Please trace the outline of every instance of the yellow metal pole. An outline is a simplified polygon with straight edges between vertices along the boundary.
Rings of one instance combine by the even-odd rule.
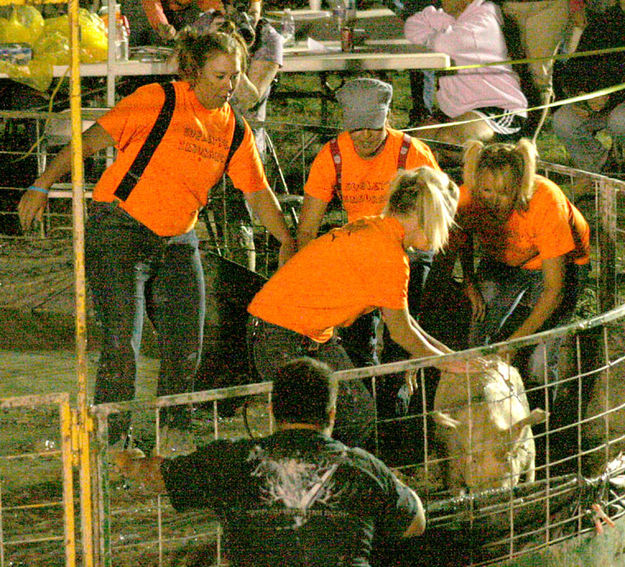
[[[71,61],[70,68],[70,100],[72,163],[73,221],[73,240],[75,283],[75,321],[77,364],[78,397],[79,459],[81,503],[81,524],[83,563],[84,567],[94,567],[93,520],[91,481],[91,465],[89,451],[89,437],[90,423],[87,400],[87,345],[86,322],[86,296],[84,250],[84,189],[82,149],[81,93],[80,86],[79,0],[69,0],[68,13],[70,28]]]
[[[72,412],[69,403],[69,399],[61,404],[60,408],[61,420],[61,438],[63,481],[63,488],[65,539],[65,562],[66,567],[75,567],[76,563],[76,543],[74,509],[73,472],[72,443]]]

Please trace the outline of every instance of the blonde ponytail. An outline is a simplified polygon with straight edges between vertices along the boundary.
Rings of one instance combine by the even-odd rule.
[[[422,166],[416,169],[407,171],[400,170],[391,183],[391,194],[386,209],[387,214],[406,217],[414,216],[433,250],[438,252],[446,245],[453,222],[459,196],[458,186],[444,173],[426,166]]]

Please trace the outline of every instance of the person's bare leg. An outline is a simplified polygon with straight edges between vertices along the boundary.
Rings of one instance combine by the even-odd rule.
[[[491,141],[494,136],[494,132],[487,122],[475,113],[470,111],[457,117],[453,121],[455,125],[439,129],[439,135],[438,140],[445,143],[458,146],[463,146],[468,140],[478,140],[486,143]],[[442,150],[442,156],[454,162],[461,162],[463,150],[460,148],[457,149],[449,148]]]

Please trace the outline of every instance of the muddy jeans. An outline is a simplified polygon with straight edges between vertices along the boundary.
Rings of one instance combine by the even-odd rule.
[[[303,335],[282,327],[274,325],[256,317],[251,317],[247,329],[248,350],[254,365],[262,381],[271,381],[276,370],[285,363],[297,357],[308,356],[326,363],[335,371],[350,369],[354,367],[346,352],[335,338],[323,344],[316,343]],[[364,383],[360,380],[340,382],[337,403],[337,416],[333,437],[351,446],[359,446],[370,450],[375,419],[375,412],[372,398]]]
[[[170,238],[161,238],[118,208],[109,204],[92,202],[86,229],[86,272],[98,321],[102,328],[102,346],[96,380],[94,404],[133,400],[144,318],[146,313],[157,332],[161,358],[157,396],[191,392],[201,352],[205,310],[204,278],[198,248],[198,239],[194,232]],[[190,426],[190,413],[185,405],[161,413],[161,423],[182,428]],[[109,425],[109,441],[113,443],[128,430],[129,415],[112,416]]]

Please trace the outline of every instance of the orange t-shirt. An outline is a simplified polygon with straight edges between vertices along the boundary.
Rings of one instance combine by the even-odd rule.
[[[120,206],[137,220],[161,236],[173,236],[188,232],[196,223],[198,212],[206,203],[209,191],[222,176],[234,130],[235,121],[233,112],[229,104],[210,110],[202,106],[186,81],[175,82],[176,104],[169,127],[139,180],[128,197]],[[94,189],[93,200],[108,202],[114,201],[114,192],[128,170],[153,127],[164,102],[164,90],[159,84],[149,84],[138,89],[97,120],[115,141],[118,152],[115,161],[104,173]],[[227,172],[236,187],[247,194],[269,187],[250,127],[246,122],[244,135],[241,145],[231,158]]]
[[[404,133],[387,127],[387,136],[383,150],[373,158],[363,159],[356,152],[348,131],[341,133],[337,139],[341,157],[342,203],[350,222],[362,217],[382,214],[389,197],[390,183],[396,175],[399,154]],[[330,202],[333,196],[336,184],[336,173],[329,142],[321,150],[313,162],[304,188],[304,192],[325,202]],[[406,169],[412,169],[426,165],[438,170],[440,169],[430,148],[419,140],[412,138],[406,161]]]
[[[407,307],[407,289],[409,274],[408,258],[402,245],[405,230],[396,219],[391,217],[366,217],[325,234],[308,244],[275,273],[254,298],[248,308],[249,313],[266,321],[305,335],[318,342],[326,342],[332,337],[334,326],[350,326],[357,317],[377,307],[400,309]]]
[[[589,262],[590,244],[590,232],[589,225],[578,209],[574,207],[559,187],[551,181],[541,176],[536,176],[536,189],[526,212],[514,212],[504,225],[488,222],[489,216],[473,199],[467,188],[463,185],[460,189],[460,197],[456,219],[461,229],[468,233],[473,233],[477,235],[482,253],[508,265],[537,270],[542,269],[542,260],[566,255],[577,264],[585,264]]]

